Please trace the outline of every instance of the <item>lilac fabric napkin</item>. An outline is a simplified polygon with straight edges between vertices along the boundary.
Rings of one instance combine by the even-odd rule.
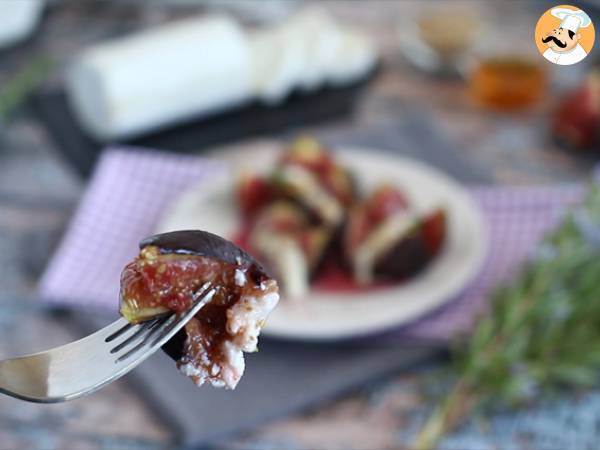
[[[470,191],[481,208],[486,222],[489,239],[489,249],[484,268],[476,278],[459,297],[420,320],[401,329],[390,333],[385,337],[409,337],[440,341],[451,339],[457,332],[468,332],[476,318],[486,307],[490,291],[516,273],[536,248],[543,236],[555,227],[569,206],[581,201],[584,193],[584,187],[580,184],[562,184],[542,187],[472,187]]]
[[[210,176],[217,171],[225,169],[222,163],[190,156],[164,153],[132,148],[122,149],[108,149],[103,154],[67,230],[59,246],[40,281],[40,293],[44,300],[61,304],[117,311],[120,274],[124,265],[138,253],[137,243],[143,238],[153,233],[155,224],[167,205],[175,199],[185,188]]]
[[[45,301],[73,306],[97,308],[116,312],[118,305],[119,276],[123,266],[137,254],[137,241],[153,232],[154,225],[167,206],[187,187],[212,176],[218,171],[227,169],[222,163],[192,156],[167,154],[130,148],[124,149],[114,148],[104,152],[80,204],[62,241],[40,282],[40,294]],[[408,337],[439,341],[449,340],[457,331],[467,331],[477,314],[485,307],[488,291],[516,270],[547,231],[553,228],[567,207],[581,199],[583,192],[583,185],[569,184],[539,187],[471,187],[471,192],[486,218],[490,239],[489,252],[485,266],[480,274],[458,298],[414,323],[385,335],[404,339]]]

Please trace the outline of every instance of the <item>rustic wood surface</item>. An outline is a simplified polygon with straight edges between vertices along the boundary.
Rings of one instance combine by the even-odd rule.
[[[336,16],[365,30],[381,45],[386,69],[361,102],[355,118],[324,126],[328,132],[389,122],[406,107],[426,107],[437,125],[460,146],[465,155],[493,169],[494,176],[500,183],[534,183],[582,179],[592,166],[590,160],[579,158],[556,148],[547,135],[546,118],[555,98],[552,94],[534,111],[510,115],[491,113],[472,103],[464,80],[435,78],[412,69],[403,58],[398,29],[415,18],[423,7],[419,2],[374,1],[370,2],[329,2],[325,4]],[[60,319],[42,312],[35,301],[35,283],[85,186],[64,163],[40,123],[24,109],[0,130],[0,351],[0,357],[39,350],[68,341],[72,338]],[[429,396],[436,391],[442,366],[431,370],[400,374],[374,383],[353,394],[309,412],[267,425],[252,433],[214,444],[217,448],[354,448],[358,449],[397,448],[403,445],[430,407]],[[140,399],[122,379],[88,398],[53,406],[29,404],[0,395],[0,449],[109,449],[124,448],[149,449],[167,447],[173,438],[166,426],[153,417]],[[56,69],[45,84],[59,83],[66,63],[81,48],[110,36],[184,16],[200,9],[192,6],[136,2],[67,2],[53,3],[46,14],[40,31],[32,42],[15,50],[0,52],[0,84],[11,77],[28,59],[42,52],[57,61]],[[536,432],[556,437],[569,414],[579,418],[575,448],[592,447],[600,421],[600,401],[596,392],[585,399],[569,397],[539,408],[520,418],[529,423],[529,428],[515,428],[503,433],[492,427],[474,422],[448,440],[443,448],[541,448],[554,448],[551,440],[537,440]],[[536,3],[509,2],[471,3],[481,9],[490,36],[501,31],[515,44],[533,33],[532,28],[543,7]],[[579,77],[556,77],[557,86],[567,86]],[[555,412],[565,410],[559,418]]]

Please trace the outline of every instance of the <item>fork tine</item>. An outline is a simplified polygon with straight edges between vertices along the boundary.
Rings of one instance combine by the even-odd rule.
[[[146,345],[150,337],[160,330],[164,328],[168,324],[170,324],[177,320],[177,316],[173,314],[169,316],[160,320],[155,321],[154,325],[148,330],[139,330],[145,333],[142,340],[131,349],[117,359],[117,363],[118,362],[122,361]],[[126,342],[117,349],[116,347],[110,351],[112,353],[116,353],[127,345],[133,341]]]
[[[211,282],[207,282],[202,286],[194,293],[193,297],[193,301],[196,302],[201,297],[209,290],[211,286]]]
[[[135,325],[131,323],[127,323],[122,327],[112,334],[108,336],[105,340],[105,342],[110,342],[117,338],[135,326]]]
[[[143,338],[142,342],[144,343],[147,342],[150,337],[156,334],[157,330],[158,331],[168,323],[170,323],[172,317],[176,316],[172,314],[171,315],[167,317],[163,320],[158,321],[156,325],[154,325],[151,327]]]
[[[182,315],[173,314],[166,319],[161,321],[159,326],[143,330],[146,332],[142,340],[132,348],[128,350],[117,358],[115,362],[120,363],[127,360],[143,349],[150,349],[159,347],[174,335],[176,329],[193,317],[205,304],[209,302],[215,292],[214,289],[210,291],[206,292],[207,286],[210,284],[206,283],[195,295],[194,301],[197,303]],[[150,337],[158,332],[160,334],[153,339],[150,343]],[[126,345],[119,347],[119,351],[128,346]],[[112,351],[110,353],[117,353]]]
[[[167,318],[160,318],[148,321],[142,323],[137,326],[138,329],[132,334],[109,351],[113,354],[119,352],[123,348],[132,343],[138,340],[148,331],[156,328],[160,323]]]
[[[123,335],[128,331],[137,327],[137,330],[126,339],[110,350],[111,354],[117,353],[130,344],[132,344],[142,338],[146,341],[151,336],[161,327],[158,326],[164,324],[165,319],[175,318],[175,315],[166,313],[157,318],[149,320],[136,324],[127,323],[124,326],[108,336],[105,340],[106,343],[111,342]],[[203,285],[194,293],[193,300],[195,302],[207,291],[211,284],[208,282]]]
[[[177,322],[172,322],[169,324],[165,324],[162,330],[162,333],[154,339],[150,345],[156,345],[159,340],[166,334],[168,334],[171,330],[177,326]]]
[[[144,325],[131,325],[121,318],[92,334],[74,342],[42,352],[0,361],[0,392],[25,400],[43,403],[52,403],[70,400],[89,394],[124,375],[151,355],[174,335],[193,316],[212,298],[216,291],[210,288],[210,284],[204,284],[194,297],[194,305],[185,313],[179,316],[172,315]],[[119,351],[110,354],[110,349],[119,346]],[[118,338],[125,339],[125,344],[117,342]],[[137,334],[141,328],[143,333]]]
[[[145,346],[145,342],[141,342],[136,345],[136,346],[129,350],[124,354],[118,357],[115,362],[118,363],[122,362],[127,359],[131,356],[136,353],[142,348]]]

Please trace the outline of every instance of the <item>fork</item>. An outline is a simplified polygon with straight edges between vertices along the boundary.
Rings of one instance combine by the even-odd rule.
[[[209,283],[205,283],[194,295],[193,305],[185,312],[178,314],[169,314],[137,324],[132,324],[121,318],[102,329],[82,339],[47,351],[0,361],[0,392],[27,401],[42,403],[55,403],[74,399],[91,393],[126,374],[150,356],[171,338],[211,299],[215,292]]]

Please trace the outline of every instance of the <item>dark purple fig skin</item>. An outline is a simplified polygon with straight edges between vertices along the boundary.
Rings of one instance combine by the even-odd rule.
[[[149,246],[155,246],[159,248],[161,254],[172,254],[191,255],[205,257],[215,259],[230,264],[250,268],[246,271],[253,281],[258,284],[264,280],[272,277],[264,267],[250,255],[229,241],[215,234],[199,230],[183,230],[154,235],[146,238],[141,241],[139,245],[140,249]]]
[[[440,248],[433,249],[428,245],[425,227],[425,223],[439,212],[436,212],[422,219],[419,225],[407,236],[399,241],[386,252],[377,259],[374,269],[376,275],[389,278],[405,278],[413,276],[424,269],[439,253],[444,244],[446,231],[444,233]],[[446,227],[445,220],[444,215],[444,227]]]
[[[333,253],[335,250],[335,232],[331,232],[331,234],[326,245],[323,248],[320,255],[317,258],[315,263],[309,269],[309,281],[313,282],[324,266],[327,260],[333,257]]]
[[[139,245],[140,249],[150,246],[157,246],[162,254],[179,254],[200,256],[217,259],[230,264],[247,266],[258,263],[251,256],[229,241],[217,235],[205,231],[195,230],[183,230],[153,235],[142,240]]]
[[[170,358],[177,362],[184,356],[185,350],[185,346],[187,335],[185,328],[182,328],[169,340],[164,344],[161,348]]]
[[[402,239],[386,252],[378,258],[374,268],[374,272],[378,277],[397,279],[404,279],[415,275],[427,266],[434,256],[430,254],[420,233],[418,232]]]
[[[432,251],[427,244],[424,232],[424,222],[432,216],[427,216],[420,221],[408,234],[397,241],[390,248],[378,255],[374,267],[374,274],[379,278],[397,280],[401,280],[409,278],[421,272],[439,253],[440,249],[436,251]],[[352,263],[350,257],[346,252],[342,252],[342,262],[345,270],[352,272]]]

